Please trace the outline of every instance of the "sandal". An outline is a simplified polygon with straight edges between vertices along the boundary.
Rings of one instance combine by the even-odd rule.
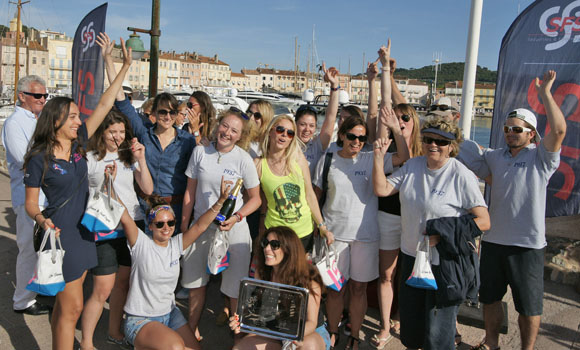
[[[486,342],[481,342],[481,343],[475,346],[471,347],[471,350],[500,350],[500,348],[499,346],[495,348],[492,348],[488,345],[484,343]]]
[[[330,350],[334,350],[335,348],[339,343],[340,339],[340,335],[338,331],[336,332],[334,332],[328,331],[330,335],[330,337],[335,336],[334,345],[330,346]]]
[[[374,334],[371,339],[370,342],[372,346],[379,350],[381,350],[385,348],[387,344],[393,337],[390,333],[386,338],[380,338],[379,339],[378,334]]]
[[[360,347],[360,339],[358,338],[356,338],[351,335],[348,338],[346,348],[345,346],[345,350],[350,350],[354,348],[354,345],[356,341],[357,347]]]
[[[389,320],[390,325],[390,329],[393,333],[398,334],[400,333],[400,321],[394,320],[390,319],[392,320]]]

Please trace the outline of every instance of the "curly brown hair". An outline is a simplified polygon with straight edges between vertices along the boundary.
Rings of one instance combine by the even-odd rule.
[[[438,129],[442,131],[450,133],[455,135],[455,140],[451,140],[451,148],[449,156],[452,157],[456,157],[459,152],[459,145],[463,142],[463,138],[461,129],[453,122],[448,121],[443,117],[433,117],[426,120],[423,125],[421,129],[421,134],[426,129],[431,128]]]

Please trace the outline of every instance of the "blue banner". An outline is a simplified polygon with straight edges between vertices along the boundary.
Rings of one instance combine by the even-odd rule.
[[[529,109],[536,114],[538,122],[538,131],[542,137],[549,131],[545,109],[538,95],[534,82],[536,77],[542,78],[544,72],[551,69],[558,73],[552,89],[552,95],[567,119],[567,134],[562,145],[560,166],[550,180],[547,191],[547,200],[546,217],[575,215],[580,213],[580,42],[580,0],[537,0],[518,16],[503,38],[499,58],[497,84],[491,133],[490,147],[495,148],[506,147],[502,127],[510,110],[521,107]]]
[[[82,121],[89,117],[96,107],[103,92],[104,78],[104,64],[101,56],[101,50],[96,41],[97,35],[101,32],[105,32],[106,13],[108,3],[104,4],[96,8],[86,15],[77,28],[74,38],[72,50],[72,97],[79,108]]]

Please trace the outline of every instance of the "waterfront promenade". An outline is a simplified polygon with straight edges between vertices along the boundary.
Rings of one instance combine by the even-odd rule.
[[[0,171],[0,342],[0,350],[15,349],[19,350],[50,349],[51,339],[50,327],[48,315],[32,316],[17,314],[12,311],[12,297],[15,281],[14,275],[17,252],[15,233],[15,215],[11,207],[9,179],[5,171]],[[546,281],[544,296],[544,313],[536,348],[550,350],[580,350],[580,295],[570,286]],[[215,320],[222,304],[217,281],[213,281],[209,286],[207,304],[203,314],[200,326],[203,338],[202,345],[205,350],[225,350],[231,348],[232,342],[229,330],[226,326],[215,326]],[[519,349],[519,333],[517,329],[517,316],[510,298],[509,305],[509,330],[507,335],[501,335],[501,350]],[[379,313],[376,308],[369,308],[363,327],[361,349],[373,349],[369,342],[370,337],[376,332]],[[119,346],[106,344],[106,322],[109,312],[105,309],[101,320],[95,333],[95,345],[97,350],[120,350]],[[459,348],[464,350],[477,343],[483,336],[483,330],[463,325],[459,326],[465,343]],[[385,349],[395,350],[406,349],[395,337]],[[342,349],[346,342],[346,336],[342,335],[338,349]],[[80,339],[80,326],[77,326],[76,339]],[[90,283],[85,283],[86,294],[90,291]],[[42,298],[43,302],[52,303],[51,298]],[[180,307],[185,311],[186,304],[179,302]]]

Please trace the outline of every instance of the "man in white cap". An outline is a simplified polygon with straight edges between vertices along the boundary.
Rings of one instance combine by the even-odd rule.
[[[483,310],[486,334],[484,342],[472,348],[478,350],[499,349],[499,332],[503,318],[501,301],[510,285],[516,310],[519,314],[518,322],[520,330],[522,349],[533,349],[539,328],[541,315],[543,311],[543,284],[544,256],[546,243],[545,232],[546,191],[549,179],[559,166],[561,145],[566,133],[566,122],[564,116],[552,96],[550,90],[556,78],[555,71],[549,71],[544,75],[542,83],[536,77],[536,87],[544,105],[550,130],[542,141],[536,129],[537,125],[536,117],[531,111],[521,108],[516,109],[508,114],[503,130],[507,147],[495,150],[486,150],[483,155],[485,166],[476,174],[481,178],[488,178],[491,174],[491,195],[490,206],[491,228],[483,237],[480,269],[481,277],[480,300],[484,305]]]

